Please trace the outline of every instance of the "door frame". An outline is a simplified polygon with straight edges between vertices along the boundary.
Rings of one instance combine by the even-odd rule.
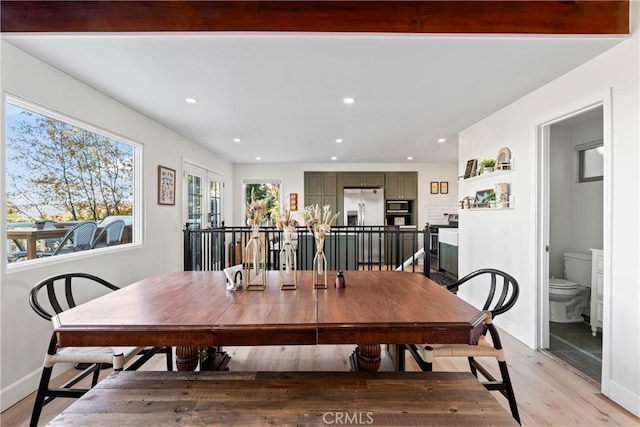
[[[536,159],[537,165],[536,178],[537,218],[536,224],[537,244],[536,252],[537,290],[537,320],[536,349],[549,348],[549,261],[547,249],[549,242],[549,229],[550,191],[549,182],[550,170],[549,165],[550,129],[552,125],[597,107],[602,107],[603,113],[604,174],[603,181],[603,240],[604,262],[603,305],[603,333],[601,392],[608,397],[611,377],[611,290],[611,264],[612,212],[612,174],[613,170],[612,145],[612,91],[610,89],[594,97],[552,115],[536,126]]]

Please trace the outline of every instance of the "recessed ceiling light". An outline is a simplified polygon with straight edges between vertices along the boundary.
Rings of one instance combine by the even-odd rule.
[[[337,160],[337,157],[336,156],[332,156],[331,159],[332,160]]]
[[[346,97],[342,99],[345,104],[353,104],[355,102],[355,98],[351,97]]]
[[[413,160],[413,157],[412,156],[408,156],[407,159],[408,160]]]
[[[240,143],[240,139],[238,138],[234,138],[233,141],[234,142],[238,143],[239,141]]]
[[[446,142],[446,139],[444,138],[440,138],[436,141],[439,143],[443,143]]]
[[[258,160],[261,160],[261,158],[262,157],[258,156],[257,155],[256,160],[260,161]]]
[[[189,97],[185,99],[185,103],[186,102],[190,104],[194,104],[198,102],[198,100],[194,98]]]
[[[343,139],[341,138],[337,138],[336,141],[336,143],[342,143],[343,141]]]

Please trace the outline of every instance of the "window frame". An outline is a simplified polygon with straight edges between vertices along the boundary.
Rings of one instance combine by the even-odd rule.
[[[247,220],[246,203],[245,201],[247,197],[247,185],[268,184],[276,184],[279,186],[278,197],[278,201],[280,209],[279,215],[282,215],[283,211],[283,182],[282,178],[243,178],[241,187],[242,195],[241,199],[242,201],[242,224],[245,225]],[[278,218],[271,218],[271,225],[275,224]]]
[[[7,218],[6,213],[6,203],[8,184],[7,180],[8,144],[7,104],[32,112],[99,135],[114,140],[132,147],[133,180],[132,191],[133,202],[131,242],[119,245],[99,248],[59,255],[52,257],[40,258],[11,263],[4,263],[6,271],[15,271],[28,269],[45,264],[53,264],[70,260],[102,255],[107,253],[124,251],[143,246],[143,213],[145,204],[144,193],[144,176],[143,172],[144,144],[140,143],[122,135],[76,118],[13,94],[5,93],[2,99],[3,105],[2,130],[4,134],[4,140],[2,158],[5,172],[0,180],[4,185],[2,187],[5,204],[5,211],[2,217],[3,237],[6,241]],[[2,257],[6,258],[6,248],[2,248]]]
[[[585,153],[590,150],[595,149],[602,148],[604,151],[604,143],[602,139],[589,142],[580,144],[575,146],[575,149],[577,157],[576,162],[577,160],[577,183],[585,183],[598,181],[602,181],[604,178],[604,152],[602,158],[603,162],[602,169],[602,174],[598,175],[589,176],[585,176]]]

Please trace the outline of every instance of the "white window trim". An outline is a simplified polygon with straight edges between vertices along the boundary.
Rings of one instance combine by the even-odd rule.
[[[144,175],[143,171],[144,145],[127,137],[74,118],[67,115],[25,99],[13,94],[5,93],[2,101],[3,105],[2,129],[5,140],[2,156],[4,174],[0,180],[2,184],[4,207],[6,203],[6,155],[7,151],[6,138],[6,104],[9,103],[19,107],[83,129],[129,145],[133,147],[134,180],[133,189],[134,202],[132,223],[133,227],[132,242],[112,247],[94,249],[51,257],[28,260],[27,262],[3,263],[6,273],[15,272],[38,268],[44,265],[52,265],[71,261],[83,258],[103,255],[108,253],[126,251],[143,246],[143,215],[145,203],[144,192]],[[4,231],[2,237],[6,241],[6,212],[2,217],[1,225]],[[1,252],[3,261],[6,259],[6,245],[3,244]]]

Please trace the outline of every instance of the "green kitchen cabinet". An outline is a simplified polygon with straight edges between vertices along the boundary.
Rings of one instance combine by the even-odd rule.
[[[333,172],[305,172],[304,177],[305,196],[311,195],[314,196],[337,196],[337,175]]]
[[[381,172],[350,172],[342,174],[342,188],[373,188],[384,187],[385,183],[385,174]]]
[[[417,199],[417,172],[394,172],[392,173],[387,173],[385,183],[385,198],[388,200],[413,200]]]
[[[439,270],[447,272],[451,274],[457,278],[458,276],[458,248],[459,247],[443,243],[439,243]]]

